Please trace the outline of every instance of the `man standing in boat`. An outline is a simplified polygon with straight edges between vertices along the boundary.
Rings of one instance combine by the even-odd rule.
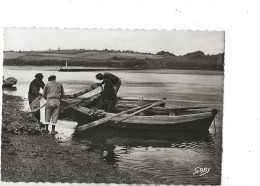
[[[30,83],[28,95],[29,103],[31,106],[31,103],[38,97],[43,95],[40,93],[40,89],[43,89],[45,85],[43,81],[43,77],[44,77],[42,73],[38,73],[35,75],[35,79]],[[36,117],[38,122],[40,122],[40,110],[35,112],[34,113],[35,117]]]
[[[51,134],[56,134],[55,128],[58,118],[60,106],[60,99],[64,97],[65,96],[64,89],[61,83],[56,82],[56,76],[52,75],[48,78],[48,82],[45,86],[43,90],[43,97],[46,99],[45,112],[46,132],[50,131],[48,129],[49,124],[52,124],[52,129]]]
[[[108,112],[112,113],[114,111],[116,103],[117,103],[117,97],[115,92],[114,87],[110,79],[106,77],[103,79],[104,85],[104,89],[102,93],[101,94],[102,97],[105,102],[104,107],[105,105],[105,111]]]
[[[111,73],[105,72],[104,74],[100,73],[99,72],[96,76],[96,79],[100,80],[104,80],[102,82],[97,85],[100,85],[105,84],[104,79],[106,79],[110,80],[110,83],[111,81],[113,87],[114,87],[115,94],[117,95],[118,92],[121,85],[121,81],[120,78],[119,78],[113,74]]]

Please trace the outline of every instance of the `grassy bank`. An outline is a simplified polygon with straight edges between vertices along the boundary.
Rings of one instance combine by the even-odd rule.
[[[60,143],[54,136],[44,133],[30,133],[28,132],[16,134],[11,129],[15,126],[37,126],[33,118],[28,118],[28,114],[24,113],[21,109],[23,100],[19,97],[3,94],[2,128],[1,167],[1,179],[5,182],[45,182],[94,183],[125,183],[129,184],[136,183],[149,183],[148,181],[131,174],[121,171],[115,166],[109,165],[94,152],[87,152],[84,150],[79,148],[74,144],[63,146]]]
[[[224,54],[209,55],[205,55],[203,52],[199,51],[191,53],[181,56],[170,55],[164,54],[165,55],[143,53],[122,51],[96,50],[59,50],[55,51],[34,51],[18,52],[8,51],[4,52],[4,65],[17,65],[21,66],[24,65],[47,66],[65,66],[67,60],[69,66],[102,67],[124,68],[139,69],[185,69],[190,70],[194,69],[201,70],[224,70]]]

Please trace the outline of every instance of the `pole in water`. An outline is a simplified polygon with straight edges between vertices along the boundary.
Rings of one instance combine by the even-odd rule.
[[[215,118],[214,119],[214,123],[215,135],[217,132],[216,131]]]

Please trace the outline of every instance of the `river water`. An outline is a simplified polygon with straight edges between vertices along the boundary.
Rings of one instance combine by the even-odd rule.
[[[73,136],[74,129],[77,124],[72,118],[64,116],[58,122],[56,138],[62,142],[61,145],[76,145],[86,151],[94,151],[104,160],[120,169],[136,174],[154,183],[171,184],[221,184],[222,133],[223,99],[223,88],[224,76],[222,72],[207,71],[175,70],[143,70],[141,71],[114,71],[112,72],[122,79],[122,85],[118,94],[122,97],[131,97],[143,99],[156,99],[167,98],[166,107],[185,106],[206,106],[210,108],[215,108],[220,110],[215,119],[216,125],[216,133],[213,123],[208,132],[202,134],[192,133],[187,134],[179,133],[163,133],[127,132],[105,131],[101,130],[87,132],[80,136]],[[90,82],[97,82],[95,78],[96,72],[58,72],[58,67],[38,67],[30,66],[24,67],[4,66],[4,77],[14,77],[19,80],[15,89],[4,89],[3,92],[9,94],[23,97],[26,106],[29,83],[34,79],[34,75],[39,72],[43,73],[45,82],[49,75],[57,75],[57,81],[63,83],[66,92],[85,87]],[[210,168],[208,173],[203,175],[193,173],[200,168]]]

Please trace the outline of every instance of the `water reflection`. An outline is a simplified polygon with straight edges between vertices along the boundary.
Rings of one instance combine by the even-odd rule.
[[[88,147],[87,150],[96,152],[109,164],[117,165],[121,169],[132,172],[136,172],[140,175],[152,181],[160,183],[181,183],[192,184],[196,183],[196,179],[200,183],[213,183],[218,184],[219,178],[218,174],[209,173],[208,177],[200,178],[193,176],[193,169],[199,166],[205,166],[212,167],[215,173],[220,171],[220,168],[214,162],[215,152],[215,148],[213,136],[209,132],[197,133],[170,132],[142,131],[112,131],[104,127],[100,127],[97,129],[92,129],[86,132],[74,135],[77,141],[83,145]],[[187,178],[184,183],[184,176]]]
[[[120,148],[121,153],[126,154],[130,153],[131,149],[136,148],[143,148],[147,150],[149,148],[167,148],[190,149],[199,150],[199,148],[202,144],[213,145],[214,142],[212,137],[208,131],[199,133],[183,132],[151,131],[126,131],[128,130],[120,131],[112,131],[108,129],[103,127],[98,128],[89,130],[83,133],[75,134],[74,135],[75,138],[84,144],[87,140],[88,142],[89,150],[96,151],[98,150],[106,160],[110,163],[117,162],[118,157],[115,153],[115,149]]]
[[[76,136],[79,138],[83,138],[91,140],[100,141],[104,141],[108,139],[115,139],[120,138],[122,141],[118,143],[129,143],[133,145],[133,146],[144,145],[155,144],[152,146],[156,146],[158,145],[160,146],[166,143],[167,144],[171,144],[172,142],[176,143],[196,141],[200,141],[211,142],[212,138],[208,131],[198,132],[193,132],[175,131],[177,132],[169,131],[155,131],[151,130],[151,131],[129,130],[111,130],[104,125],[94,128],[93,128],[83,132],[74,134]],[[158,144],[155,142],[159,142]]]

